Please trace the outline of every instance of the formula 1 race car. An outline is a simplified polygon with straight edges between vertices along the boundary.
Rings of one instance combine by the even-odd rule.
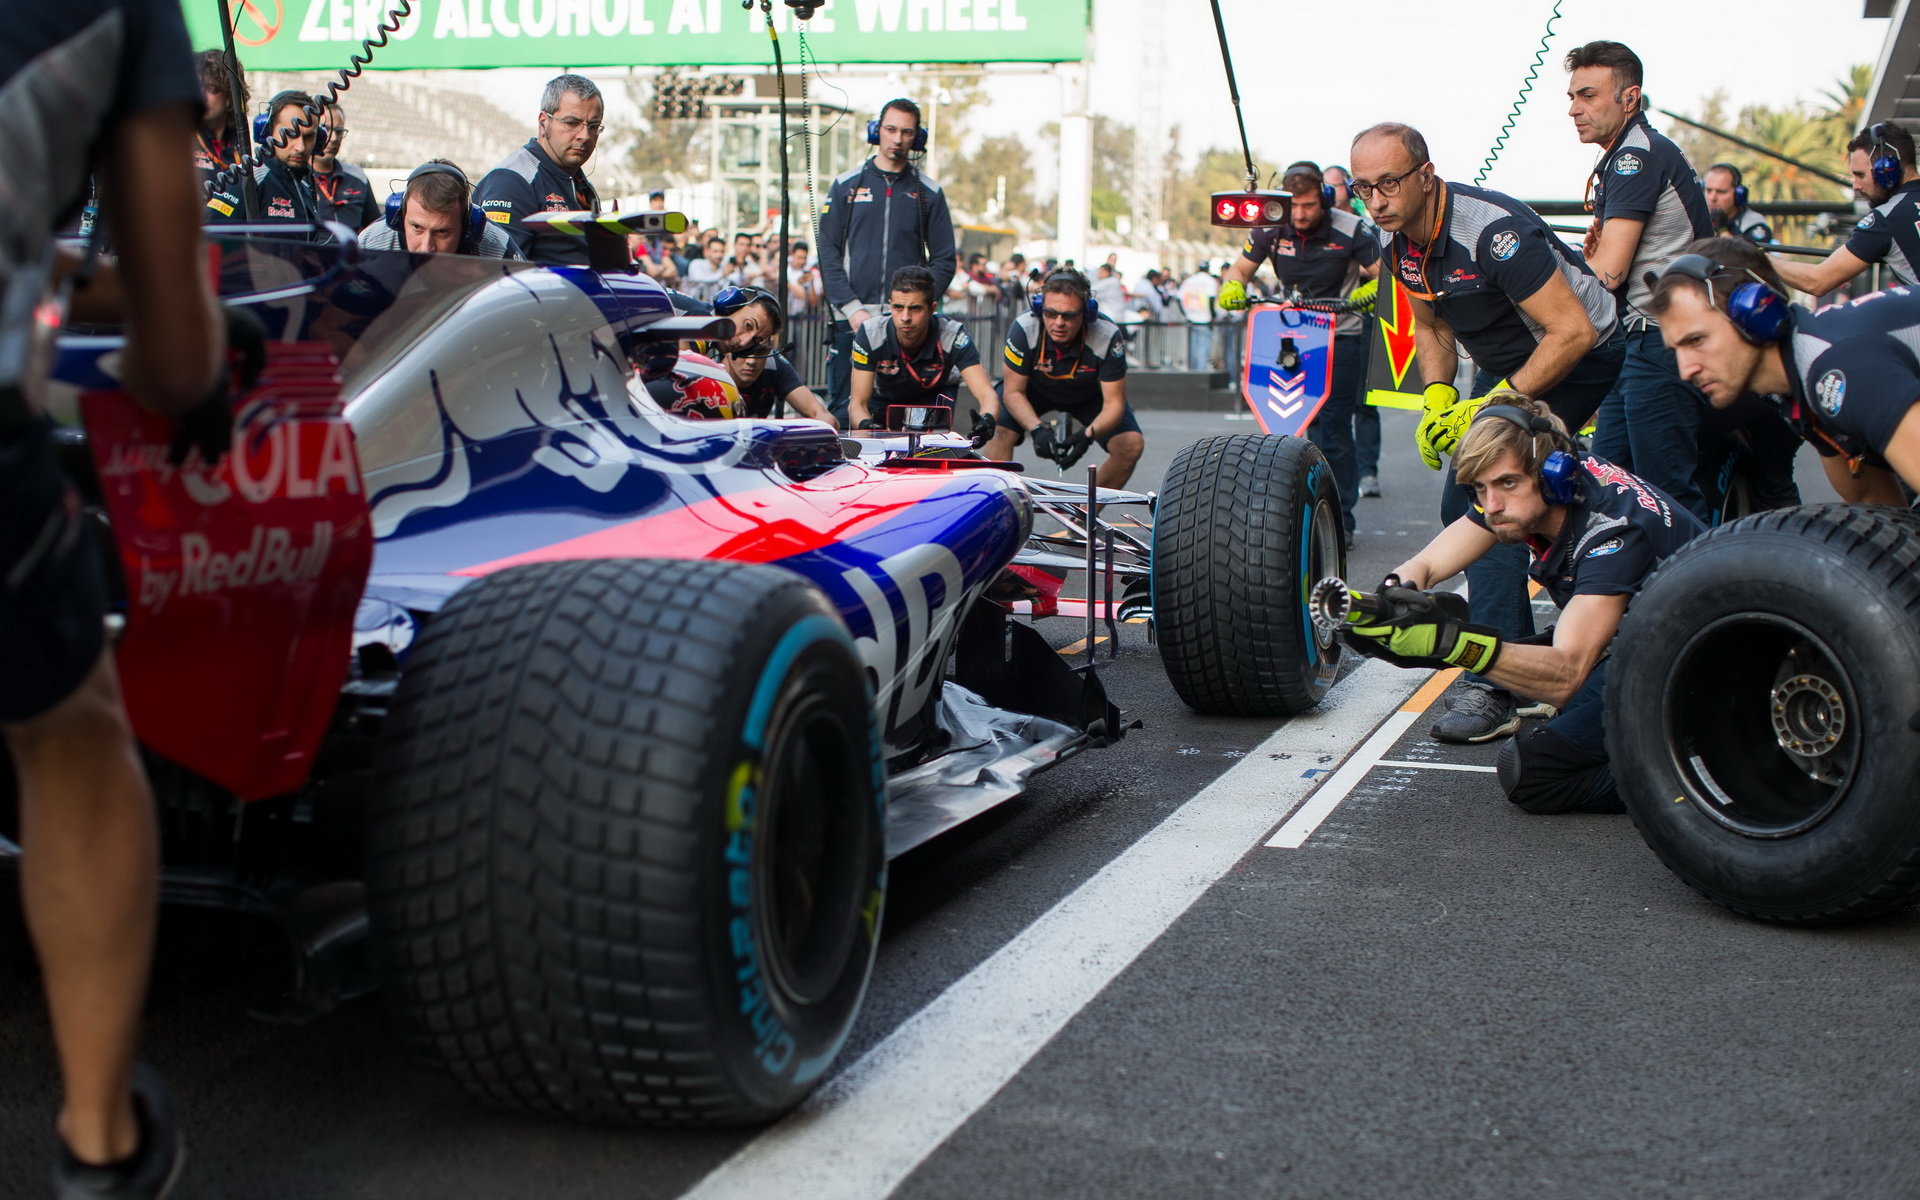
[[[287,933],[296,953],[281,1015],[305,1016],[382,986],[416,1046],[485,1103],[610,1123],[717,1124],[764,1121],[795,1105],[827,1071],[859,1008],[875,954],[888,859],[1021,792],[1032,775],[1124,733],[1091,663],[1076,669],[992,597],[1033,526],[1033,495],[1010,473],[901,458],[873,466],[848,460],[832,431],[808,421],[686,420],[661,409],[635,371],[662,343],[727,334],[726,319],[676,317],[663,290],[646,277],[450,256],[346,255],[352,236],[334,226],[334,247],[249,236],[218,245],[222,297],[255,311],[270,334],[265,374],[237,408],[234,449],[216,464],[168,462],[169,423],[141,415],[115,387],[115,338],[66,338],[56,375],[85,417],[89,444],[73,468],[109,517],[125,621],[116,656],[162,810],[165,902],[261,916]],[[0,795],[0,868],[18,858],[10,804]]]

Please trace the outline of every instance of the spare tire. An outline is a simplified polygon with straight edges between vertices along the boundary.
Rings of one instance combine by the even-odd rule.
[[[1778,922],[1829,922],[1870,916],[1920,901],[1920,736],[1908,724],[1920,711],[1920,519],[1900,509],[1829,504],[1762,513],[1709,533],[1662,564],[1636,599],[1616,641],[1606,696],[1607,745],[1619,790],[1638,829],[1663,862],[1691,887],[1735,911]]]
[[[503,571],[464,588],[430,623],[409,659],[382,736],[368,821],[368,888],[376,961],[415,1046],[488,1104],[596,1122],[717,1125],[768,1121],[794,1106],[824,1074],[851,1026],[871,971],[884,889],[884,767],[873,699],[846,629],[823,595],[800,577],[777,568],[716,562],[597,561],[536,564]]]
[[[1155,626],[1166,671],[1177,693],[1190,707],[1207,714],[1270,717],[1303,712],[1321,701],[1339,672],[1342,644],[1315,628],[1305,605],[1311,586],[1321,578],[1345,574],[1344,541],[1334,476],[1319,448],[1306,439],[1292,436],[1236,435],[1202,439],[1183,448],[1173,460],[1155,510],[1151,572]]]

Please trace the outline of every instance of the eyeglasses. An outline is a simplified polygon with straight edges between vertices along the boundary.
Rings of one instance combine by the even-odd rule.
[[[570,134],[575,132],[584,126],[591,135],[597,137],[604,132],[605,126],[603,122],[597,121],[588,121],[575,117],[558,117],[549,111],[544,114],[550,116]]]
[[[1363,200],[1370,200],[1375,191],[1388,198],[1398,195],[1402,182],[1419,171],[1429,160],[1424,160],[1408,170],[1398,174],[1383,176],[1376,181],[1350,180],[1348,189]]]
[[[776,344],[770,339],[761,339],[741,347],[726,347],[723,352],[726,357],[744,359],[764,359],[791,354],[794,348],[792,343]]]
[[[1068,311],[1062,311],[1050,309],[1042,309],[1042,319],[1061,321],[1070,321],[1080,319],[1084,314],[1084,310]]]

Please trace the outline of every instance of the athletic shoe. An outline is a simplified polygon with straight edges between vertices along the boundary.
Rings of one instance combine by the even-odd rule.
[[[1429,733],[1437,740],[1456,743],[1483,743],[1513,734],[1520,728],[1520,720],[1516,713],[1514,700],[1510,693],[1482,687],[1467,687],[1452,703],[1450,710],[1433,724]]]
[[[185,1161],[184,1141],[170,1093],[158,1073],[144,1063],[136,1063],[132,1080],[133,1104],[140,1134],[139,1146],[133,1155],[116,1163],[96,1165],[81,1162],[62,1144],[54,1175],[57,1200],[162,1200],[169,1195]]]
[[[1378,476],[1369,474],[1360,478],[1358,485],[1358,494],[1362,497],[1381,497],[1383,494]]]
[[[1515,712],[1518,717],[1526,719],[1551,719],[1558,715],[1558,710],[1556,706],[1543,702],[1532,702],[1520,703],[1517,698]]]

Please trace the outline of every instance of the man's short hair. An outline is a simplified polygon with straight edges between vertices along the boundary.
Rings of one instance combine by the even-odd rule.
[[[706,238],[702,244],[703,248],[710,245],[719,244],[724,249],[727,243],[725,238],[721,235],[717,234],[711,234]]]
[[[1317,164],[1303,160],[1292,164],[1286,168],[1282,178],[1282,189],[1291,193],[1310,192],[1318,196],[1319,190],[1325,183],[1324,174]]]
[[[1768,255],[1757,246],[1743,238],[1709,237],[1695,240],[1684,247],[1682,253],[1701,255],[1724,269],[1714,272],[1704,286],[1714,307],[1724,313],[1733,290],[1743,284],[1758,280],[1784,297],[1788,294],[1785,284]],[[1649,302],[1649,310],[1657,319],[1671,307],[1673,294],[1684,287],[1699,291],[1704,285],[1692,276],[1668,273],[1658,279]]]
[[[1395,122],[1383,122],[1363,130],[1353,140],[1352,147],[1371,137],[1388,137],[1398,141],[1410,156],[1415,165],[1430,161],[1427,144],[1422,134],[1411,126]]]
[[[1486,403],[1510,405],[1548,422],[1552,433],[1534,434],[1511,420],[1498,417],[1474,419],[1452,459],[1456,482],[1469,487],[1508,453],[1517,454],[1528,473],[1537,477],[1549,454],[1556,450],[1571,451],[1573,444],[1564,425],[1545,402],[1510,389],[1500,389],[1488,394]]]
[[[1084,308],[1092,299],[1091,287],[1085,276],[1075,268],[1065,267],[1053,271],[1045,277],[1042,288],[1042,294],[1056,294],[1073,296],[1079,298]]]
[[[1735,187],[1743,186],[1743,174],[1737,166],[1726,162],[1716,162],[1709,166],[1703,176],[1717,170],[1727,172],[1730,178],[1730,186]]]
[[[924,266],[908,265],[897,269],[892,275],[889,281],[889,297],[896,292],[908,292],[921,294],[931,306],[937,299],[937,290],[931,273]]]
[[[1915,165],[1915,139],[1911,133],[1892,121],[1880,122],[1884,127],[1882,131],[1882,139],[1885,145],[1892,148],[1902,165],[1910,169]],[[1864,151],[1871,156],[1878,141],[1871,133],[1873,126],[1869,125],[1858,133],[1847,145],[1848,152]]]
[[[270,135],[282,112],[291,107],[296,109],[296,120],[315,104],[313,97],[304,91],[285,90],[277,93],[269,99],[270,110],[267,115],[267,125]],[[317,127],[323,118],[315,118],[300,124],[298,136],[303,139],[317,136]]]
[[[452,213],[464,219],[470,203],[470,186],[463,172],[457,177],[442,171],[420,173],[408,182],[405,193],[406,202],[436,213]],[[449,167],[456,171],[460,170],[456,164],[444,158],[430,160],[429,165]]]
[[[541,111],[550,114],[556,112],[565,94],[572,93],[585,103],[602,98],[600,89],[590,80],[578,74],[566,73],[553,78],[545,86],[541,101]]]
[[[883,124],[887,111],[900,111],[913,117],[916,128],[924,124],[920,108],[912,99],[902,98],[897,98],[888,102],[878,115]]]
[[[648,197],[649,201],[656,200],[664,201],[666,197],[665,191],[660,190],[654,190],[649,193]]]
[[[789,244],[789,253],[797,250],[810,252],[811,247],[808,242],[801,240],[796,240]]]
[[[1564,65],[1568,72],[1587,67],[1605,67],[1611,71],[1615,89],[1614,100],[1619,101],[1627,87],[1643,87],[1643,65],[1637,54],[1624,44],[1612,41],[1596,40],[1575,48],[1565,56]]]

